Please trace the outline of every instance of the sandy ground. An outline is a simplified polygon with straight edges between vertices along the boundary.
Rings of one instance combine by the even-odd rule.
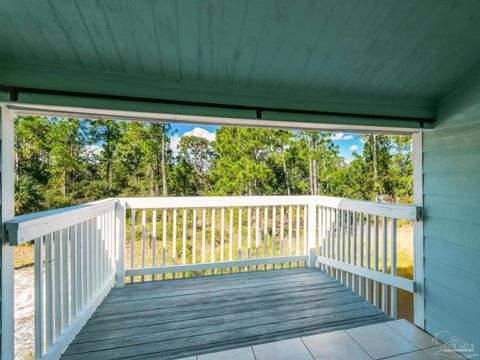
[[[34,343],[34,286],[33,288],[34,279],[33,266],[26,267],[15,269],[15,347],[16,354],[15,359],[20,360],[33,359]]]

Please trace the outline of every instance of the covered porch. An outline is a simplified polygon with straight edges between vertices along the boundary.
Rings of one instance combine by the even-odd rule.
[[[251,196],[243,197],[119,198],[16,217],[5,225],[12,245],[33,241],[35,249],[35,346],[37,357],[75,359],[161,358],[170,359],[222,351],[389,321],[399,316],[413,318],[410,312],[418,307],[416,271],[409,275],[400,274],[397,260],[399,221],[409,226],[411,238],[421,219],[421,209],[413,206],[380,203],[319,196]]]

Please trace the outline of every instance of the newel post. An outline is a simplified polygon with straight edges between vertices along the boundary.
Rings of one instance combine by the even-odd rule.
[[[317,211],[316,198],[310,195],[308,205],[308,220],[307,227],[308,225],[307,234],[308,237],[307,242],[308,267],[315,267],[316,257],[315,249],[316,249],[315,243],[316,241],[316,228],[317,216],[316,218]]]
[[[116,217],[115,228],[116,240],[116,268],[115,287],[125,287],[125,262],[124,258],[125,252],[125,246],[126,206],[125,202],[119,200],[116,205]]]

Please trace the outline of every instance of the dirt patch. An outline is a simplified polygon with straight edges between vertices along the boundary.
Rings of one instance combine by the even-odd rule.
[[[28,360],[33,359],[34,347],[34,275],[33,266],[27,266],[25,267],[15,269],[15,344],[16,360]]]

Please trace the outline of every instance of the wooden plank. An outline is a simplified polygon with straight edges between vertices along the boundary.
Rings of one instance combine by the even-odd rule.
[[[230,331],[220,331],[212,333],[189,336],[185,338],[161,340],[157,341],[154,333],[151,339],[144,335],[145,340],[138,346],[126,346],[92,352],[88,352],[89,359],[101,359],[105,360],[131,356],[148,355],[159,353],[160,347],[162,351],[174,350],[179,348],[190,347],[198,348],[213,343],[219,343],[238,342],[239,339],[250,339],[270,333],[282,333],[289,332],[291,336],[301,334],[302,330],[314,328],[320,328],[324,324],[330,324],[336,322],[351,321],[379,314],[373,308],[369,307],[366,309],[354,310],[350,312],[321,315],[317,315],[306,318],[296,318],[292,320],[258,325],[235,329]],[[83,359],[86,355],[83,353],[69,354],[68,349],[63,359]]]
[[[299,276],[277,279],[266,279],[262,281],[255,281],[251,279],[233,284],[225,283],[218,285],[214,283],[206,284],[193,288],[182,288],[176,291],[166,288],[159,287],[135,294],[133,292],[125,293],[117,293],[103,303],[100,309],[105,310],[112,308],[127,301],[132,302],[144,303],[150,300],[157,299],[176,299],[181,302],[188,301],[188,296],[201,296],[203,293],[208,295],[215,293],[217,297],[226,294],[233,294],[244,291],[253,292],[261,292],[268,288],[269,290],[280,289],[288,285],[293,288],[297,287],[316,286],[333,283],[333,279],[321,279],[305,275],[297,275]]]
[[[108,306],[102,306],[92,319],[92,323],[105,323],[111,319],[115,319],[116,327],[120,327],[121,321],[134,318],[168,316],[174,314],[191,313],[195,316],[211,316],[210,312],[223,311],[226,307],[233,313],[239,311],[238,307],[249,304],[253,307],[276,303],[302,302],[308,296],[318,299],[333,299],[337,296],[350,296],[348,291],[333,282],[321,284],[302,284],[296,285],[290,282],[290,287],[298,293],[293,294],[287,290],[286,285],[278,284],[260,289],[244,286],[243,291],[251,292],[258,297],[256,302],[240,292],[243,290],[220,290],[198,294],[186,294],[181,296],[163,297],[158,294],[152,294],[152,297],[137,301],[133,299],[113,303]],[[136,310],[125,313],[125,307]],[[170,322],[171,318],[164,318],[165,321]],[[186,309],[187,305],[192,309]],[[179,307],[179,303],[184,305]],[[150,321],[152,319],[144,319]]]
[[[146,286],[138,286],[131,282],[128,287],[122,290],[114,289],[114,293],[143,292],[147,292],[151,289],[161,288],[167,291],[177,291],[178,289],[193,288],[197,288],[206,285],[215,284],[215,286],[219,286],[229,282],[236,283],[250,281],[255,281],[274,280],[281,276],[284,279],[290,279],[291,277],[302,276],[308,276],[323,279],[328,279],[329,277],[325,274],[322,276],[317,276],[307,272],[305,268],[299,267],[301,268],[288,269],[294,274],[279,274],[272,271],[265,272],[260,278],[256,277],[257,273],[250,276],[247,273],[239,272],[231,274],[227,278],[219,276],[207,277],[197,277],[187,278],[180,283],[171,281],[159,282],[150,282],[143,284]]]
[[[207,334],[214,334],[220,332],[231,332],[241,329],[252,327],[258,327],[271,324],[278,324],[279,327],[284,326],[284,323],[301,319],[307,321],[311,318],[333,315],[337,318],[346,318],[345,313],[356,312],[354,311],[365,310],[370,314],[374,314],[379,312],[373,310],[369,304],[359,301],[359,302],[344,304],[328,307],[316,307],[309,309],[305,309],[300,313],[291,309],[284,312],[284,316],[280,318],[274,313],[262,313],[263,309],[244,314],[243,317],[236,314],[231,314],[219,319],[200,319],[200,321],[190,321],[189,326],[183,328],[173,327],[170,331],[166,330],[165,325],[163,324],[148,327],[139,333],[137,329],[124,332],[126,336],[102,340],[91,337],[93,341],[77,342],[68,348],[66,355],[77,353],[92,352],[107,349],[115,349],[120,347],[147,344],[148,343],[166,341],[177,341],[182,338],[187,338]],[[321,324],[322,319],[319,319],[317,324]]]
[[[260,283],[256,283],[252,285],[248,283],[242,284],[237,288],[228,286],[227,284],[219,287],[209,286],[211,285],[204,286],[204,290],[198,289],[194,290],[186,289],[177,292],[171,296],[165,295],[161,289],[154,289],[145,293],[138,299],[131,294],[123,294],[115,295],[102,304],[98,314],[99,316],[101,311],[108,311],[113,310],[121,306],[132,306],[149,304],[150,302],[161,301],[164,306],[168,306],[191,301],[190,299],[199,299],[198,303],[208,302],[213,297],[220,297],[232,295],[232,299],[243,298],[243,294],[236,295],[239,291],[252,292],[260,294],[266,289],[273,292],[282,291],[287,285],[294,289],[314,289],[326,287],[334,287],[335,285],[333,281],[315,282],[311,286],[312,278],[293,278],[290,281],[278,282],[267,285]]]
[[[279,273],[274,271],[263,272],[261,275],[257,273],[250,274],[241,272],[237,273],[229,274],[229,276],[214,276],[193,278],[187,278],[180,282],[169,281],[159,282],[149,282],[142,284],[129,283],[129,286],[123,289],[114,289],[113,293],[141,292],[149,291],[152,288],[161,288],[165,290],[172,291],[181,288],[191,288],[200,287],[209,284],[221,284],[231,282],[254,281],[261,281],[269,279],[276,279],[280,277],[284,279],[299,275],[307,275],[326,279],[330,277],[323,273],[319,272],[318,275],[310,269],[302,267],[299,268],[285,269]]]
[[[168,316],[183,313],[190,313],[194,316],[201,316],[200,313],[206,316],[211,316],[207,311],[220,311],[224,308],[228,308],[233,313],[238,311],[237,307],[249,304],[250,308],[263,306],[270,303],[289,303],[293,301],[303,301],[309,297],[323,299],[333,299],[344,296],[354,296],[351,292],[334,282],[320,284],[290,284],[289,288],[294,288],[297,293],[288,292],[288,285],[266,287],[262,289],[246,288],[237,290],[215,291],[198,294],[186,294],[182,296],[162,297],[140,300],[123,301],[100,307],[92,319],[91,323],[105,323],[109,320],[115,319],[117,321],[148,316]],[[255,301],[244,292],[251,292],[258,297]],[[135,309],[135,311],[125,311],[125,306],[129,309]],[[164,318],[165,321],[170,322],[171,318]]]
[[[150,290],[144,294],[140,299],[135,298],[133,293],[127,294],[112,294],[100,308],[96,316],[112,314],[116,314],[113,310],[118,309],[123,305],[127,303],[137,303],[143,307],[149,307],[149,300],[159,301],[159,304],[153,304],[150,306],[160,309],[167,309],[173,307],[181,307],[180,304],[192,301],[197,305],[209,302],[208,297],[215,297],[232,296],[232,304],[234,299],[249,299],[247,292],[252,292],[263,296],[267,296],[269,291],[277,293],[283,293],[286,288],[302,289],[308,291],[322,288],[339,287],[332,279],[321,282],[311,278],[302,277],[304,278],[297,277],[287,281],[280,281],[269,284],[266,281],[262,283],[246,281],[237,288],[228,284],[224,284],[220,286],[215,286],[212,284],[204,285],[202,289],[193,290],[185,289],[172,294],[166,293],[167,290],[159,288]],[[293,297],[299,294],[292,294]],[[131,314],[124,314],[128,316]]]
[[[231,304],[227,303],[215,306],[203,306],[196,308],[194,312],[184,308],[178,308],[173,311],[170,309],[162,311],[152,311],[145,314],[130,313],[128,317],[117,318],[112,321],[108,319],[101,320],[96,318],[92,318],[84,329],[82,329],[83,333],[97,333],[100,331],[113,331],[125,328],[142,327],[142,326],[162,323],[164,324],[182,321],[187,321],[199,318],[208,318],[214,316],[224,316],[230,314],[240,314],[251,311],[255,308],[277,308],[297,306],[311,306],[313,302],[317,308],[319,303],[332,304],[337,304],[342,301],[339,297],[351,300],[344,295],[349,291],[340,287],[336,287],[324,292],[323,291],[313,295],[310,293],[308,298],[304,296],[281,296],[271,299],[263,299],[260,301],[244,301]]]
[[[202,317],[209,317],[217,314],[234,313],[238,313],[252,310],[252,308],[261,308],[267,306],[277,306],[283,304],[301,303],[308,302],[308,299],[313,299],[318,302],[330,299],[335,302],[341,297],[349,297],[353,294],[345,288],[334,284],[326,284],[311,288],[307,287],[295,293],[288,292],[286,289],[277,289],[274,294],[264,294],[257,299],[243,297],[231,302],[227,300],[220,304],[213,296],[202,302],[190,304],[188,308],[171,302],[163,304],[163,300],[159,299],[156,307],[152,306],[146,308],[128,312],[124,310],[103,314],[95,314],[89,322],[90,325],[101,325],[101,327],[110,327],[115,328],[128,327],[133,323],[137,326],[142,326],[149,322],[167,322],[176,321],[173,319],[184,319]],[[209,295],[203,295],[204,298]]]
[[[314,309],[329,309],[340,312],[344,309],[350,309],[354,306],[364,307],[368,305],[360,299],[346,296],[337,299],[320,299],[321,308],[318,303],[310,301],[278,304],[273,308],[267,304],[261,308],[247,307],[244,312],[226,313],[223,312],[219,314],[212,313],[207,316],[201,312],[199,316],[183,319],[180,316],[173,321],[169,321],[163,316],[143,320],[143,322],[137,321],[137,326],[133,323],[119,327],[113,328],[109,326],[102,329],[102,324],[94,325],[86,328],[80,332],[73,343],[76,344],[130,336],[134,330],[136,335],[155,332],[163,332],[185,328],[202,327],[210,326],[228,321],[234,322],[252,318],[274,316],[284,312],[293,313],[297,316],[302,312]]]
[[[243,291],[248,291],[257,297],[257,302],[251,300],[248,294],[243,294],[238,291],[218,291],[210,293],[194,294],[190,294],[179,297],[163,297],[153,298],[135,301],[135,300],[120,302],[101,307],[92,319],[96,322],[101,321],[103,322],[109,319],[124,319],[147,314],[153,315],[166,314],[170,315],[179,312],[184,312],[186,306],[190,307],[189,312],[196,311],[203,311],[207,308],[213,310],[221,303],[224,304],[228,303],[228,307],[232,309],[239,304],[249,303],[253,307],[274,301],[274,299],[287,301],[304,297],[316,297],[334,293],[340,296],[342,292],[345,296],[352,296],[352,294],[341,287],[334,283],[316,284],[315,285],[309,284],[297,286],[291,285],[298,293],[292,294],[284,287],[276,286],[255,291],[253,288],[247,288]],[[131,309],[135,309],[134,313],[125,314],[125,306]],[[177,302],[180,301],[182,306]]]

